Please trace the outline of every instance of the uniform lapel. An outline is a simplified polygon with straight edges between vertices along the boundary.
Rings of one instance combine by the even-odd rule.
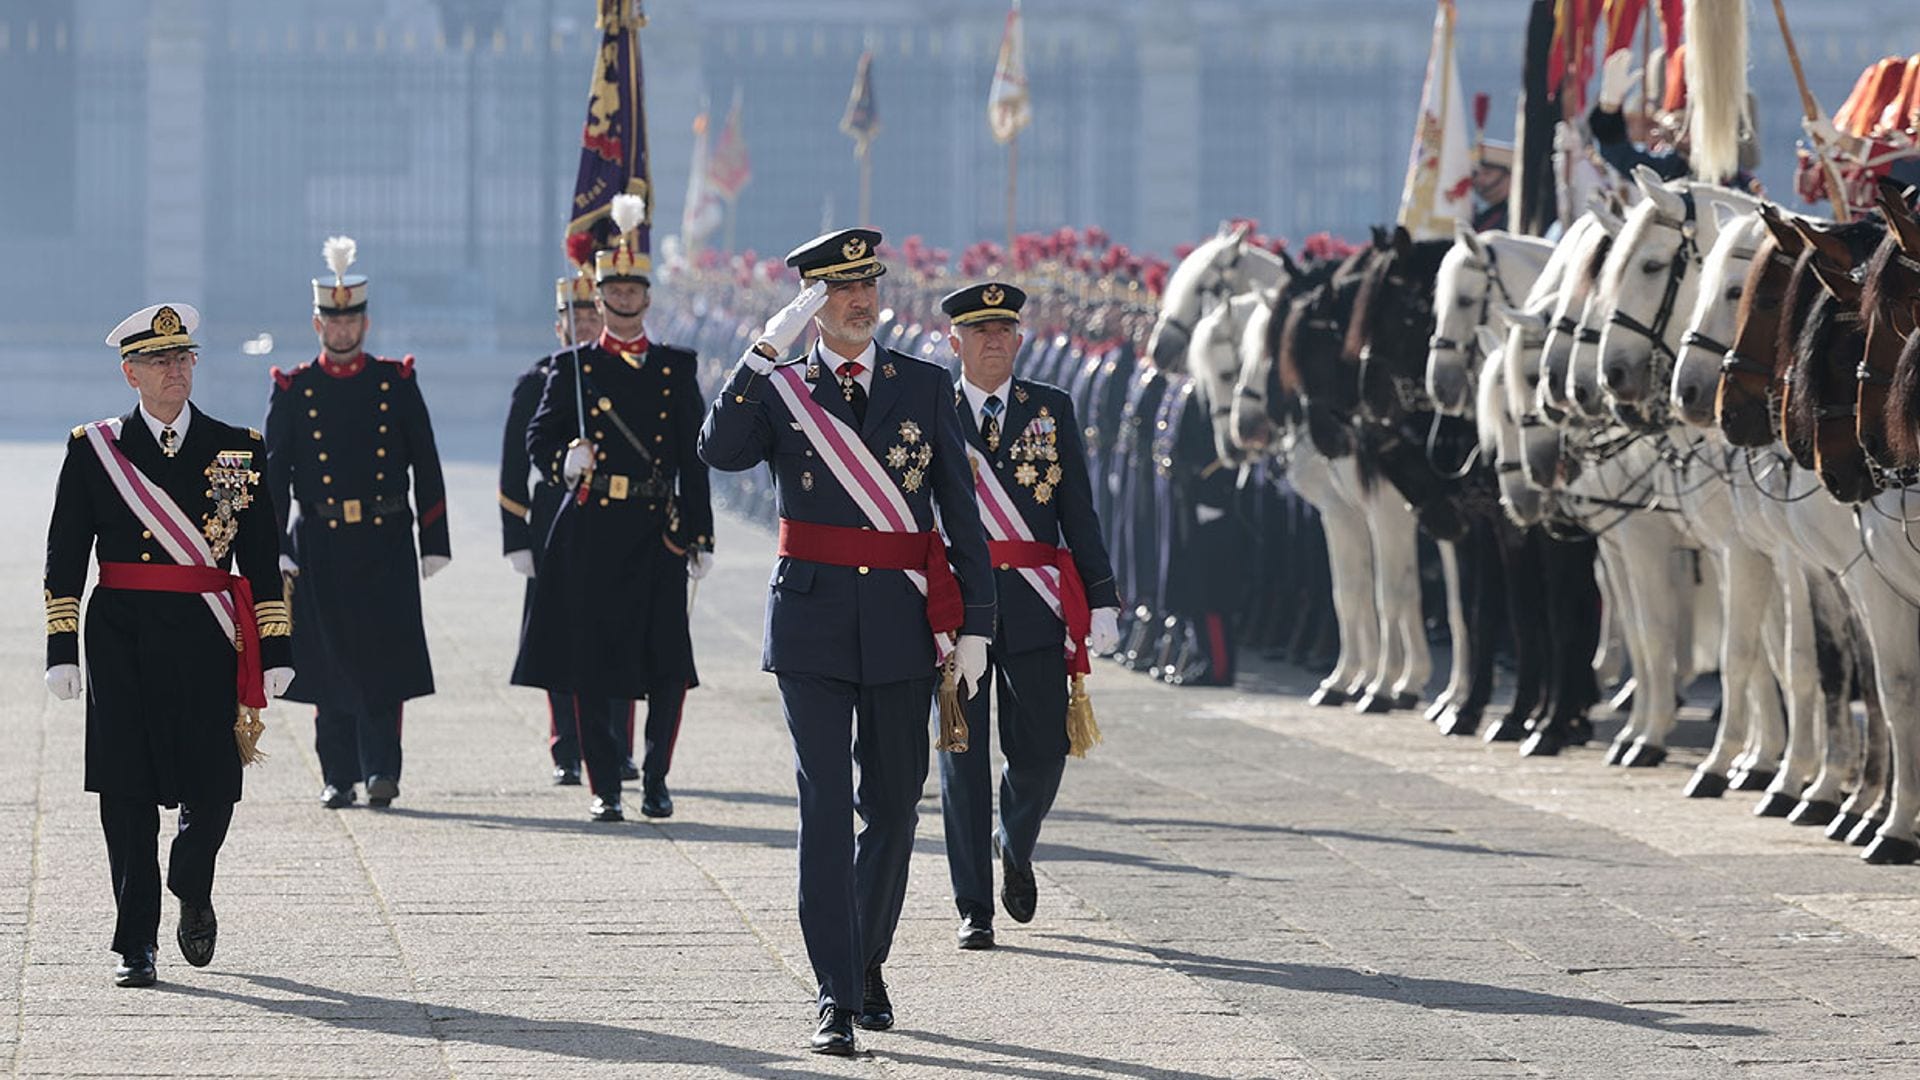
[[[812,398],[831,414],[850,428],[856,428],[850,404],[844,399],[837,376],[827,366],[825,361],[816,352],[807,359],[810,369],[819,372],[813,380]]]
[[[955,405],[963,420],[963,432],[972,446],[989,458],[995,456],[989,451],[979,425],[979,418],[961,385],[956,382],[955,391]]]
[[[166,460],[137,405],[133,410],[121,417],[118,443],[122,452],[133,465],[143,473],[152,478],[158,477]]]
[[[863,437],[881,428],[898,399],[900,392],[898,375],[890,377],[887,373],[897,363],[887,350],[877,348],[874,360],[875,368],[871,379],[865,421],[862,427]]]
[[[1005,404],[1001,441],[1001,451],[1003,455],[1009,452],[1014,442],[1024,430],[1033,412],[1031,405],[1025,398],[1029,397],[1018,378],[1009,381],[1008,398]]]

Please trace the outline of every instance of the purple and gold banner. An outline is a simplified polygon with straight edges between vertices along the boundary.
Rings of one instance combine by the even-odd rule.
[[[637,30],[647,22],[639,0],[599,0],[598,24],[604,36],[596,54],[581,147],[580,164],[570,208],[568,234],[591,232],[597,249],[612,245],[614,228],[608,215],[614,194],[635,193],[646,200],[646,218],[637,231],[638,251],[650,251],[650,230],[653,207],[646,137],[643,76]]]

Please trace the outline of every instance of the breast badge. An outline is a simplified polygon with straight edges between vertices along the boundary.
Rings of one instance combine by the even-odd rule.
[[[1057,446],[1057,421],[1043,405],[1038,415],[1025,426],[1009,451],[1009,458],[1018,463],[1014,475],[1017,483],[1032,490],[1033,500],[1042,505],[1049,503],[1062,476]]]
[[[238,515],[251,504],[254,486],[259,482],[260,474],[251,468],[253,455],[251,450],[221,450],[204,472],[209,482],[208,495],[215,500],[215,511],[203,518],[203,531],[216,562],[224,558],[238,530]]]
[[[812,491],[814,484],[814,479],[811,471],[803,471],[800,478],[801,486],[804,491]]]
[[[908,420],[901,423],[897,433],[900,442],[888,449],[886,455],[887,464],[891,468],[901,471],[900,482],[903,489],[910,493],[919,490],[925,479],[925,471],[931,463],[932,447],[924,440],[919,426],[915,421]]]

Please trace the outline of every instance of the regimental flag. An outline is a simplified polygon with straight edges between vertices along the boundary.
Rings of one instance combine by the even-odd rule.
[[[1622,50],[1631,49],[1647,4],[1647,0],[1604,0],[1603,14],[1607,29],[1605,55],[1609,57]]]
[[[1010,143],[1032,120],[1024,58],[1024,37],[1019,0],[1015,0],[1008,14],[989,94],[987,110],[990,129],[996,141],[1002,144]]]
[[[856,155],[864,156],[880,129],[872,77],[873,50],[867,49],[860,57],[846,110],[840,122],[840,130],[856,141]]]
[[[1555,0],[1555,34],[1548,62],[1548,89],[1561,95],[1564,115],[1570,118],[1584,114],[1586,107],[1586,91],[1594,72],[1594,46],[1597,28],[1602,12],[1603,0]]]
[[[1397,220],[1418,240],[1452,237],[1456,221],[1470,221],[1474,163],[1453,44],[1455,13],[1453,0],[1439,0],[1419,113]]]
[[[752,179],[750,159],[742,130],[742,94],[736,86],[732,104],[722,131],[712,149],[707,168],[707,186],[715,195],[731,204]]]
[[[681,228],[682,241],[690,251],[696,247],[722,223],[723,208],[710,182],[710,163],[708,145],[709,116],[704,107],[692,123],[695,138]]]
[[[625,193],[640,195],[648,210],[635,238],[636,250],[649,252],[652,206],[641,58],[636,32],[647,23],[640,0],[598,0],[598,25],[604,36],[595,57],[575,191],[570,206],[568,233],[592,232],[597,247],[612,246],[614,230],[608,216],[613,195]]]

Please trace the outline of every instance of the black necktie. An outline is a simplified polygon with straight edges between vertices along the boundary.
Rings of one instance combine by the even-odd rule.
[[[167,426],[162,429],[160,440],[160,445],[164,455],[169,458],[174,457],[177,451],[177,434],[173,428]]]
[[[842,392],[853,413],[857,427],[864,426],[867,403],[867,394],[857,380],[857,376],[865,370],[863,365],[854,361],[849,361],[842,364],[836,369],[841,381]]]
[[[1002,403],[996,395],[990,395],[983,404],[983,420],[981,426],[981,433],[990,453],[997,453],[1000,440],[1000,424],[998,418],[1002,408]]]

